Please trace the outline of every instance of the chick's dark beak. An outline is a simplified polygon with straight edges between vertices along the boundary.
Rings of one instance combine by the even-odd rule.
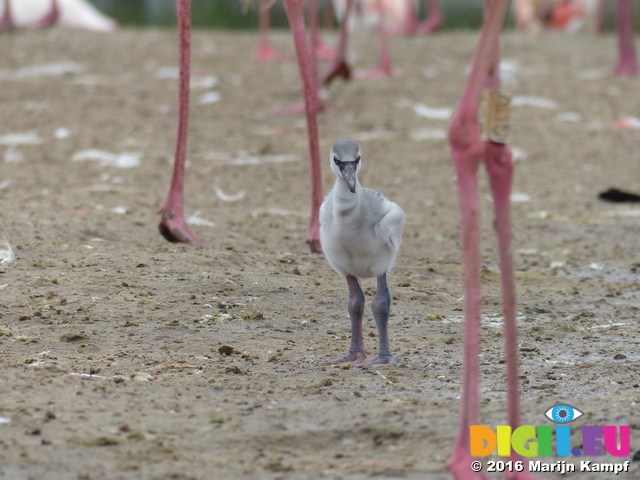
[[[349,190],[354,194],[356,190],[356,176],[357,162],[346,162],[340,165],[340,170],[343,178],[347,184]]]

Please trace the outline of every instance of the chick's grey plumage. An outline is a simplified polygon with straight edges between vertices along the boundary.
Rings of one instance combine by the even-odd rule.
[[[360,278],[377,277],[391,270],[400,246],[405,214],[401,208],[378,192],[367,188],[361,188],[355,174],[355,192],[351,192],[347,183],[335,159],[342,163],[354,162],[360,158],[360,147],[354,140],[345,138],[336,141],[331,151],[331,167],[337,177],[333,190],[327,195],[320,209],[320,230],[321,242],[328,262],[337,272],[345,277],[351,275]],[[355,171],[360,170],[360,160]]]
[[[404,214],[398,206],[374,190],[363,188],[357,203],[348,206],[340,199],[340,195],[333,191],[327,197],[322,206],[320,216],[321,225],[320,230],[321,240],[326,257],[333,269],[343,276],[352,275],[359,278],[378,277],[392,268],[400,245]]]
[[[378,357],[372,364],[389,364],[393,362],[386,337],[389,305],[390,301],[386,281],[386,274],[393,267],[400,245],[406,216],[401,208],[378,192],[360,186],[357,175],[361,167],[360,145],[352,139],[344,138],[336,141],[332,147],[330,156],[331,168],[337,177],[334,187],[324,200],[320,210],[320,237],[325,256],[334,270],[347,278],[350,292],[349,309],[352,321],[352,345],[348,355],[336,362],[363,363],[366,353],[361,336],[361,326],[364,297],[356,278],[378,277],[378,291],[371,304],[380,334],[380,349]]]

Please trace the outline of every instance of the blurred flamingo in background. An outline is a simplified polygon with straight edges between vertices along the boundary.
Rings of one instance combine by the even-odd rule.
[[[318,4],[318,0],[308,0],[308,21],[311,32],[311,44],[314,49],[316,58],[329,59],[333,57],[334,53],[334,49],[331,47],[325,44],[320,35]]]
[[[432,33],[440,29],[443,23],[443,15],[440,6],[439,0],[426,0],[427,17],[424,21],[420,22],[418,12],[419,8],[418,4],[412,0],[403,0],[408,4],[409,8],[401,25],[391,33],[395,36],[403,36],[415,34],[425,34]]]
[[[576,32],[586,24],[590,31],[600,33],[603,29],[605,10],[605,0],[515,0],[513,12],[517,27],[522,30],[536,34],[546,31],[559,31],[571,33]],[[633,25],[633,0],[616,0],[616,28],[618,43],[617,63],[612,72],[613,76],[638,75],[638,70]]]
[[[287,58],[273,46],[270,40],[269,34],[270,30],[270,7],[273,1],[269,0],[258,0],[259,28],[259,46],[254,56],[256,60],[268,62],[271,61],[281,61]]]
[[[261,61],[280,61],[286,59],[286,56],[276,50],[271,43],[269,38],[270,26],[270,9],[276,0],[259,0],[259,46],[255,56],[256,60]],[[317,58],[332,58],[334,50],[323,42],[319,32],[319,24],[318,17],[317,0],[309,0],[308,5],[308,19],[311,36]]]
[[[394,76],[397,72],[392,68],[388,47],[389,37],[388,28],[397,28],[406,18],[409,11],[407,1],[381,0],[335,0],[334,4],[337,15],[340,20],[339,40],[332,60],[326,72],[321,79],[321,85],[327,85],[339,77],[349,81],[352,77],[363,78],[388,77]],[[349,44],[349,38],[351,31],[357,28],[369,28],[377,26],[379,41],[379,59],[377,67],[371,70],[354,71],[347,59]]]
[[[176,0],[178,23],[180,76],[179,81],[178,112],[175,147],[172,175],[168,194],[160,210],[161,218],[159,226],[160,233],[169,241],[193,243],[197,245],[203,244],[187,227],[184,216],[184,179],[188,131],[191,33],[191,15],[190,0]],[[303,89],[304,107],[307,120],[307,130],[311,186],[311,217],[307,240],[312,252],[321,252],[319,232],[319,211],[323,198],[317,120],[318,96],[317,81],[312,64],[313,54],[307,40],[304,22],[304,6],[302,0],[284,0],[285,9],[291,25]]]
[[[395,75],[395,71],[392,67],[389,52],[389,42],[388,23],[392,25],[397,25],[407,15],[407,11],[397,7],[407,2],[389,2],[389,0],[376,0],[373,4],[371,0],[365,1],[361,0],[360,6],[363,16],[374,11],[377,18],[377,23],[379,42],[379,58],[378,65],[374,69],[355,72],[355,77],[361,78],[391,77]]]
[[[339,20],[339,34],[338,43],[335,50],[333,58],[326,72],[319,81],[323,85],[328,85],[334,79],[338,77],[348,80],[352,77],[352,68],[346,59],[348,46],[349,22],[356,0],[345,0],[343,10],[335,9]]]
[[[532,33],[540,33],[547,30],[574,32],[581,28],[587,20],[595,17],[597,0],[516,0],[514,3],[513,12],[517,28]]]
[[[3,0],[0,4],[0,30],[12,27],[24,27],[35,28],[53,25],[98,31],[113,31],[118,27],[117,22],[103,14],[86,0]]]

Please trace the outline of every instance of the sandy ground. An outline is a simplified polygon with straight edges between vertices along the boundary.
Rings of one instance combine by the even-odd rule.
[[[274,109],[301,101],[296,63],[260,64],[252,60],[258,36],[204,31],[194,34],[194,75],[186,208],[204,248],[166,243],[157,232],[158,210],[167,190],[174,133],[176,54],[175,31],[127,30],[107,35],[53,30],[3,33],[0,69],[0,238],[5,257],[0,276],[0,479],[448,479],[445,465],[454,445],[461,380],[461,272],[454,174],[445,138],[447,120],[417,114],[456,106],[477,34],[445,33],[426,38],[394,39],[390,47],[398,78],[334,83],[326,93],[331,110],[319,117],[323,162],[334,139],[350,135],[361,142],[364,156],[363,185],[378,189],[403,207],[408,217],[402,248],[389,282],[392,294],[391,345],[399,365],[379,371],[325,366],[325,362],[346,352],[350,337],[345,284],[320,255],[310,254],[305,243],[309,201],[304,118],[273,116]],[[555,402],[565,402],[585,412],[574,425],[631,425],[631,455],[640,449],[639,207],[601,202],[597,193],[612,186],[637,191],[639,130],[618,130],[613,124],[622,117],[640,114],[639,79],[611,79],[607,74],[614,62],[615,43],[613,37],[529,37],[511,33],[504,36],[505,88],[518,96],[513,111],[511,143],[518,156],[513,211],[518,290],[524,424],[549,425],[543,414]],[[490,201],[483,176],[483,286],[482,423],[493,426],[505,423],[505,389],[498,273]],[[355,41],[354,60],[358,68],[370,68],[377,62],[376,38],[364,34]],[[274,42],[293,59],[293,47],[287,32],[275,35]],[[372,350],[376,345],[376,327],[367,309],[365,335]],[[579,473],[545,478],[610,479],[611,473]],[[640,464],[633,462],[630,473],[614,478],[640,478]],[[324,164],[325,192],[334,180]],[[375,281],[364,282],[368,300],[374,292]]]

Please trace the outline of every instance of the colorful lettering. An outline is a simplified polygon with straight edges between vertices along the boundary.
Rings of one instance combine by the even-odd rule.
[[[560,425],[556,427],[556,454],[559,456],[570,456],[570,449],[571,427],[566,425]]]
[[[616,426],[603,426],[604,442],[607,453],[614,456],[621,457],[629,456],[631,448],[630,445],[630,426],[618,426],[620,432],[619,436],[620,440],[618,445],[618,439],[616,433]]]
[[[526,425],[517,428],[513,433],[511,440],[511,444],[515,452],[525,457],[533,457],[538,455],[538,442],[536,438],[536,430],[534,426]]]
[[[496,426],[497,436],[497,451],[498,455],[503,457],[507,457],[511,455],[511,426]]]
[[[603,426],[582,426],[583,448],[583,454],[586,456],[601,456],[603,453]]]
[[[497,426],[495,430],[490,427],[482,425],[471,425],[470,430],[470,454],[475,457],[483,457],[493,454],[497,449],[497,454],[502,457],[510,457],[513,452],[523,457],[533,457],[538,456],[549,457],[554,454],[552,447],[554,430],[552,426],[539,426],[523,425],[514,430],[508,425]],[[581,427],[582,439],[582,448],[571,448],[571,427],[567,425],[555,425],[555,455],[562,457],[597,456],[607,454],[617,457],[625,457],[631,455],[630,434],[630,426],[585,426]]]
[[[482,457],[490,455],[495,451],[497,440],[495,432],[489,427],[482,425],[472,425],[470,428],[470,452],[473,457]]]
[[[552,437],[553,427],[549,425],[543,426],[537,426],[538,448],[538,456],[552,456]]]

